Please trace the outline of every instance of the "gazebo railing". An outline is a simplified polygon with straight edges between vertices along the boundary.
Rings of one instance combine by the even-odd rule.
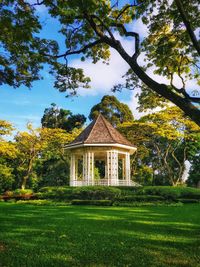
[[[98,179],[100,180],[86,181],[80,181],[76,180],[70,181],[70,185],[73,186],[88,186],[92,185],[103,186],[136,186],[136,187],[140,186],[139,184],[134,182],[130,180],[116,180],[108,181],[108,179]]]

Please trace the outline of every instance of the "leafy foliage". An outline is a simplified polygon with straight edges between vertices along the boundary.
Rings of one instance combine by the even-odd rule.
[[[78,129],[82,128],[86,120],[85,116],[80,114],[73,115],[71,111],[60,108],[57,107],[55,103],[52,103],[50,108],[46,108],[44,112],[44,114],[41,120],[42,126],[48,128],[60,128],[69,132],[71,132],[74,128],[78,128]]]
[[[82,1],[76,0],[64,1],[51,1],[47,0],[31,2],[16,0],[9,1],[3,0],[0,6],[0,25],[1,29],[0,42],[2,51],[0,59],[0,84],[8,84],[18,88],[22,83],[29,87],[33,81],[41,78],[41,70],[45,64],[50,66],[50,71],[55,77],[55,87],[62,92],[66,91],[70,94],[75,95],[78,87],[88,87],[90,78],[85,76],[82,69],[69,66],[67,57],[76,54],[80,55],[82,60],[89,58],[95,63],[101,60],[107,64],[110,57],[110,48],[115,49],[129,66],[135,77],[143,88],[142,101],[150,103],[149,99],[154,100],[153,93],[161,105],[163,99],[172,102],[179,107],[194,121],[200,125],[200,112],[189,95],[187,89],[187,81],[191,79],[195,81],[192,91],[194,95],[198,94],[199,74],[199,63],[200,47],[198,38],[195,33],[199,31],[199,0],[185,1],[176,0],[172,1],[163,0],[159,1],[140,0],[134,1],[120,1],[90,0]],[[49,17],[59,22],[59,32],[64,38],[64,46],[58,47],[57,36],[52,40],[41,38],[43,25],[37,11],[37,7],[43,5]],[[135,20],[141,20],[149,29],[141,44],[139,33],[130,30]],[[147,73],[152,66],[154,73],[162,76],[168,80],[165,84],[157,82]],[[131,56],[120,40],[128,39],[133,38],[133,51]],[[137,60],[142,51],[144,55],[144,64],[140,65]],[[179,78],[181,85],[177,86],[174,80]],[[153,101],[154,108],[157,101]],[[134,84],[137,86],[137,80]]]
[[[33,128],[32,125],[28,125],[29,132],[20,132],[16,135],[15,139],[16,141],[16,145],[19,151],[19,161],[17,166],[17,170],[21,177],[23,177],[21,184],[23,190],[27,182],[33,174],[33,169],[35,168],[35,164],[39,161],[45,163],[49,162],[46,166],[48,171],[48,164],[50,164],[51,160],[56,160],[61,158],[66,165],[67,163],[66,170],[68,165],[68,157],[65,153],[63,149],[64,145],[72,141],[79,132],[75,131],[70,134],[65,131],[61,129],[40,128],[36,129]],[[44,172],[45,164],[43,166],[38,173]],[[46,175],[48,172],[46,170]]]
[[[7,166],[4,164],[0,164],[0,193],[2,193],[7,190],[11,190],[12,188],[12,184],[13,186],[14,180],[13,169],[8,166]]]
[[[114,96],[105,95],[102,99],[101,102],[93,106],[90,112],[89,117],[90,120],[97,118],[98,114],[101,113],[112,125],[116,127],[116,125],[120,124],[120,123],[133,121],[135,119],[134,118],[132,113],[127,104],[122,103]]]
[[[194,157],[192,157],[191,163],[192,163],[189,173],[189,178],[188,176],[187,184],[190,186],[200,187],[200,158],[199,154],[200,150],[200,143],[198,140],[198,143],[196,144],[195,151],[197,148],[197,151]]]
[[[141,171],[146,172],[141,176],[143,177],[147,176],[145,184],[151,183],[155,184],[176,185],[182,182],[182,178],[185,168],[185,161],[188,160],[197,153],[197,146],[196,146],[199,134],[199,127],[184,116],[182,112],[175,107],[170,107],[166,109],[143,117],[138,121],[122,125],[118,127],[119,129],[131,142],[136,144],[139,149],[132,162],[132,166],[133,174],[139,183]]]

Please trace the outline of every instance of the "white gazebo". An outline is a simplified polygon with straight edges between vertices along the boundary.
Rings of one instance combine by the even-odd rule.
[[[100,185],[111,186],[132,186],[137,185],[130,179],[130,155],[136,151],[136,147],[134,146],[123,136],[100,114],[73,142],[65,147],[70,150],[71,157],[70,172],[70,186],[77,186]],[[100,166],[100,175],[97,166]]]

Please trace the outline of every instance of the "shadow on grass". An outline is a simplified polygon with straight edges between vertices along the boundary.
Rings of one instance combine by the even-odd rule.
[[[16,204],[6,204],[2,203],[0,206],[0,225],[1,229],[0,238],[0,247],[4,248],[0,253],[0,261],[3,266],[81,266],[159,266],[176,266],[195,267],[200,266],[200,259],[199,255],[200,243],[200,205],[187,205],[180,207],[144,207],[132,208],[110,207],[86,207],[70,206],[64,207],[20,205]]]

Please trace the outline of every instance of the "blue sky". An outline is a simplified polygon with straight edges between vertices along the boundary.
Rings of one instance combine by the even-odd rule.
[[[53,77],[49,75],[45,68],[42,72],[44,79],[40,81],[34,82],[31,90],[22,86],[18,89],[14,89],[8,86],[0,86],[0,119],[7,120],[13,123],[18,130],[25,130],[27,122],[32,122],[35,127],[40,126],[40,121],[44,111],[44,109],[50,107],[50,103],[55,103],[60,107],[71,110],[75,114],[80,113],[86,115],[87,117],[93,105],[97,104],[105,94],[111,94],[110,88],[121,81],[121,76],[128,70],[128,66],[114,50],[111,50],[111,60],[108,66],[100,62],[95,65],[91,63],[91,59],[84,62],[80,62],[80,57],[76,56],[69,58],[69,64],[72,66],[83,68],[87,76],[92,78],[91,89],[79,89],[79,97],[69,98],[65,98],[65,93],[61,93],[53,88]],[[58,36],[57,32],[59,28],[59,24],[53,19],[48,16],[46,9],[42,6],[38,6],[38,12],[43,26],[42,37],[49,38],[56,38],[62,50],[61,52],[64,52],[63,42],[64,40],[62,36]],[[119,100],[129,105],[135,117],[137,118],[141,115],[136,111],[137,101],[135,97],[136,92],[125,90],[121,93],[115,94]],[[145,36],[147,32],[146,26],[139,20],[132,25],[134,31],[139,31],[141,38]],[[123,44],[127,51],[133,52],[134,46],[133,40],[122,40],[120,36],[116,36]],[[159,82],[168,83],[168,81],[162,77],[154,75],[152,68],[147,72],[152,77]],[[190,81],[189,88],[195,88],[197,85]],[[144,54],[139,59],[140,63],[143,64]],[[180,81],[177,80],[177,86]]]
[[[91,89],[80,89],[79,97],[67,98],[65,97],[66,93],[61,93],[53,87],[54,80],[45,69],[42,72],[44,79],[33,83],[31,90],[23,86],[16,89],[5,85],[0,87],[0,119],[9,121],[13,123],[17,130],[25,130],[27,122],[31,122],[36,127],[40,126],[40,121],[44,111],[44,109],[50,107],[50,103],[55,103],[60,107],[71,110],[75,114],[79,113],[88,116],[91,108],[100,101],[105,94],[111,94],[111,87],[120,81],[121,77],[126,71],[128,67],[115,52],[113,52],[112,59],[109,66],[99,63],[94,66],[89,60],[85,62],[80,62],[80,56],[73,56],[68,60],[71,65],[84,68],[86,74],[92,78]],[[39,6],[38,11],[43,27],[41,34],[42,38],[55,38],[55,37],[61,48],[61,53],[65,51],[63,46],[64,40],[62,36],[57,34],[59,27],[59,23],[57,23],[55,19],[49,17],[44,6]],[[129,104],[132,93],[126,90],[122,93],[115,94],[120,100],[128,104]]]
[[[53,88],[53,82],[51,78],[48,77],[41,81],[34,82],[32,89],[30,90],[24,87],[16,89],[11,88],[7,86],[2,86],[0,89],[0,119],[7,120],[13,123],[17,129],[21,130],[25,130],[27,122],[32,122],[35,127],[38,127],[45,108],[49,107],[51,103],[56,103],[60,107],[71,110],[74,114],[81,113],[88,117],[91,107],[99,102],[105,93],[105,91],[102,93],[98,91],[97,93],[90,95],[86,94],[76,97],[70,98],[66,98],[64,93],[59,92]],[[124,102],[128,102],[130,97],[130,92],[127,91],[126,93],[115,95]]]

